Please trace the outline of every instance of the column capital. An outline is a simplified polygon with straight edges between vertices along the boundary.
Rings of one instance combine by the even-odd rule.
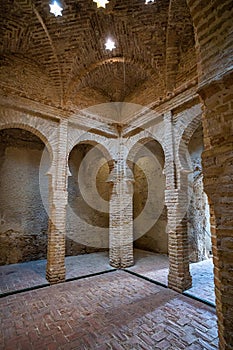
[[[163,117],[164,121],[172,121],[172,119],[173,115],[171,110],[166,112],[163,114]]]

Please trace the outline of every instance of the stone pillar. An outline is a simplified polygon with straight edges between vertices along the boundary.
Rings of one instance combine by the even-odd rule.
[[[164,120],[166,131],[165,171],[166,179],[165,202],[167,209],[168,221],[167,228],[169,247],[168,246],[169,254],[169,265],[168,286],[176,291],[181,292],[191,287],[192,283],[192,280],[189,269],[189,252],[188,241],[187,218],[186,211],[187,213],[187,202],[188,188],[187,175],[180,177],[178,184],[177,178],[176,157],[173,133],[174,129],[171,112],[164,114]]]
[[[64,281],[65,279],[65,245],[66,223],[66,210],[68,197],[67,188],[67,133],[68,125],[67,120],[61,120],[59,127],[58,133],[57,152],[54,159],[50,175],[49,196],[50,206],[49,211],[49,228],[48,237],[47,260],[46,278],[52,284]]]
[[[123,142],[121,138],[119,140],[119,149],[117,159],[108,181],[112,182],[113,186],[110,201],[110,224],[109,231],[110,265],[116,268],[125,268],[133,265],[133,197],[133,176],[131,170],[127,167]]]
[[[217,80],[200,87],[199,92],[204,102],[203,125],[205,149],[202,156],[203,163],[204,187],[210,201],[211,219],[212,247],[214,260],[216,304],[216,309],[218,318],[219,336],[219,348],[222,350],[233,350],[233,248],[233,73],[229,73]]]

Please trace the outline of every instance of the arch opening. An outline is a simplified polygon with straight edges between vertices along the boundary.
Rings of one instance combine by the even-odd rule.
[[[73,256],[81,254],[104,251],[107,251],[109,246],[109,204],[111,187],[107,181],[111,170],[112,164],[107,152],[101,145],[91,142],[82,142],[73,147],[69,155],[68,163],[71,175],[68,180],[68,195],[66,249],[66,256]]]
[[[128,158],[128,163],[134,175],[133,215],[134,225],[134,248],[161,254],[168,254],[168,237],[166,232],[167,220],[167,210],[164,202],[165,184],[165,176],[163,173],[165,158],[163,149],[159,142],[153,139],[149,138],[139,142],[133,147]]]
[[[3,265],[42,259],[46,259],[47,247],[48,215],[46,208],[48,205],[48,178],[46,175],[51,163],[50,154],[43,141],[37,136],[31,132],[24,129],[16,128],[6,128],[0,130],[0,215],[1,219],[0,224],[0,258],[1,256],[0,264]]]
[[[201,156],[204,148],[203,141],[203,132],[202,125],[198,126],[190,138],[188,144],[188,151],[190,156],[192,172],[189,175],[189,185],[190,201],[187,213],[187,225],[189,249],[190,272],[192,277],[192,288],[187,291],[187,293],[199,298],[215,304],[213,265],[211,234],[211,216],[208,198],[204,190],[202,162]]]
[[[189,248],[189,256],[190,262],[198,262],[206,259],[212,256],[210,224],[210,213],[207,195],[204,191],[201,157],[204,148],[203,141],[203,134],[202,125],[200,125],[193,134],[188,143],[188,150],[191,160],[192,172],[190,175],[190,179],[189,183],[191,187],[191,192],[192,194],[188,211],[188,226]]]

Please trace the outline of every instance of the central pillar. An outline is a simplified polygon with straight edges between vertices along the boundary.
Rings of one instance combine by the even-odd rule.
[[[125,268],[133,265],[134,262],[133,257],[133,202],[132,198],[133,194],[133,175],[126,163],[126,159],[125,155],[123,142],[120,137],[119,144],[119,149],[115,163],[115,165],[111,173],[108,181],[113,184],[112,192],[110,202],[110,235],[109,239],[110,253],[110,265],[116,268]]]
[[[68,127],[67,120],[61,120],[58,131],[58,139],[57,150],[50,173],[49,194],[49,200],[50,204],[49,213],[48,250],[47,248],[47,258],[46,279],[52,284],[65,281],[65,246],[66,224],[66,211],[68,198],[67,187],[67,131]]]

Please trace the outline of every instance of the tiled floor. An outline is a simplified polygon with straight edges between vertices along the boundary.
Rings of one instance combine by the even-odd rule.
[[[211,307],[166,288],[159,286],[120,270],[101,275],[73,281],[4,297],[0,299],[1,324],[0,335],[0,350],[87,350],[158,350],[212,350],[217,349],[217,334],[215,310]]]
[[[0,293],[6,293],[12,291],[23,289],[39,285],[49,284],[45,278],[46,260],[40,260],[36,261],[5,266],[0,266]],[[136,249],[135,252],[135,265],[127,269],[138,274],[167,285],[168,265],[168,256],[148,252]],[[113,270],[108,261],[108,252],[103,252],[99,253],[95,253],[66,258],[66,279],[88,275],[106,271]],[[193,279],[193,287],[185,293],[187,293],[208,301],[214,304],[215,300],[214,292],[213,271],[213,267],[212,260],[207,260],[200,263],[191,264],[190,268]]]

